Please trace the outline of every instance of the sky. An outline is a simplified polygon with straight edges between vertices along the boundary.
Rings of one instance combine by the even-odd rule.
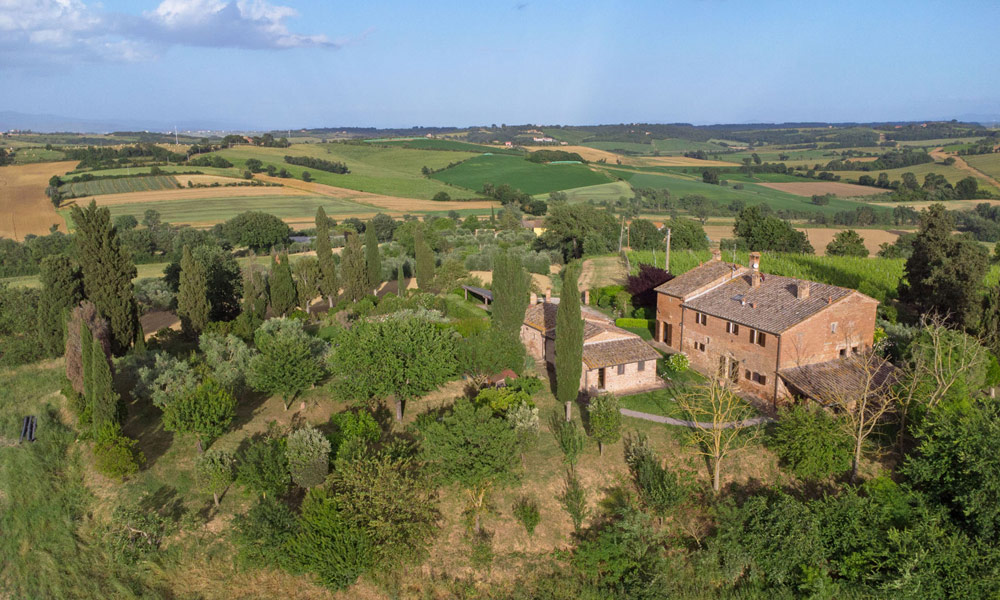
[[[261,129],[350,126],[406,127],[506,124],[693,123],[888,121],[1000,116],[1000,54],[995,47],[1000,1],[813,1],[600,1],[500,0],[422,1],[162,0],[0,0],[0,111],[159,123],[212,123],[222,127]]]

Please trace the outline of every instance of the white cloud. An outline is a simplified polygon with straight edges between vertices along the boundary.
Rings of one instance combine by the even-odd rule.
[[[339,48],[344,42],[331,41],[326,35],[308,35],[291,32],[286,24],[287,20],[299,16],[295,9],[258,0],[240,0],[233,2],[218,0],[163,0],[155,9],[140,16],[102,11],[79,0],[0,0],[0,68],[20,64],[37,64],[86,61],[139,61],[154,58],[170,46],[258,49],[283,49],[307,47]]]

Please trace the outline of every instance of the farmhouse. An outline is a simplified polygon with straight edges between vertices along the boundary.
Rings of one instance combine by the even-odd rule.
[[[718,252],[712,260],[657,287],[657,312],[656,339],[672,349],[687,354],[693,367],[706,375],[726,378],[748,393],[774,402],[795,396],[815,397],[814,375],[835,376],[857,362],[850,359],[871,349],[874,335],[877,300],[853,290],[826,284],[766,274],[759,272],[760,253],[750,253],[750,267],[721,261]]]
[[[583,366],[580,384],[580,390],[592,394],[606,391],[616,393],[633,393],[659,387],[663,384],[656,374],[656,361],[661,357],[660,353],[646,343],[637,335],[617,327],[604,315],[584,305],[581,311],[584,322]],[[558,308],[558,298],[539,303],[532,303],[526,311],[521,330],[521,339],[532,356],[551,364],[555,362],[556,313]]]

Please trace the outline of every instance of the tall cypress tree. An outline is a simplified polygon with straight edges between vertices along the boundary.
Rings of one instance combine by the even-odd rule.
[[[365,256],[368,290],[374,291],[382,281],[382,272],[381,261],[376,231],[371,221],[369,221],[366,227],[365,234]]]
[[[407,284],[404,275],[404,263],[405,262],[401,261],[398,266],[397,271],[397,295],[401,297],[405,295],[406,291],[406,286]]]
[[[370,292],[367,280],[368,276],[363,252],[359,236],[355,233],[348,233],[347,243],[343,251],[341,264],[342,270],[344,291],[347,298],[353,302],[358,301]]]
[[[181,321],[183,330],[189,335],[194,336],[201,332],[208,323],[211,306],[208,300],[208,290],[207,275],[203,266],[192,255],[190,248],[186,244],[182,250],[181,267],[177,298],[177,311]]]
[[[428,291],[434,277],[435,261],[433,252],[425,242],[422,226],[418,225],[414,231],[415,253],[416,268],[415,269],[418,288],[422,291]]]
[[[337,274],[337,270],[332,251],[330,237],[330,222],[322,206],[317,209],[315,220],[316,228],[316,235],[315,246],[320,274],[318,285],[321,294],[327,298],[329,307],[333,308],[335,298],[339,293],[340,285]]]
[[[38,330],[41,343],[47,355],[56,356],[64,352],[66,337],[66,324],[70,310],[82,300],[83,296],[82,276],[79,268],[67,255],[51,255],[42,260],[40,277],[43,288],[42,299],[38,313]]]
[[[274,313],[283,316],[292,310],[296,305],[297,293],[290,266],[288,254],[276,256],[272,263],[272,272],[269,281],[270,303]]]
[[[574,262],[565,269],[563,279],[562,292],[556,315],[555,347],[556,397],[566,405],[566,420],[571,420],[571,404],[578,396],[582,371],[583,335],[584,328],[581,315],[580,296],[578,286],[579,264]]]
[[[118,405],[119,398],[113,387],[113,380],[109,362],[100,343],[94,343],[92,347],[93,356],[91,360],[92,380],[92,391],[90,397],[92,421],[95,431],[109,424],[117,423]]]
[[[530,285],[530,278],[519,257],[509,252],[501,252],[495,256],[494,261],[492,290],[494,296],[493,300],[491,317],[493,328],[498,330],[515,339],[519,339],[519,333],[528,306]]]
[[[101,345],[98,343],[94,343],[93,336],[89,326],[86,322],[80,322],[80,351],[83,379],[83,395],[86,400],[85,405],[90,407],[93,394],[93,359],[94,353],[93,348]]]
[[[113,354],[121,356],[141,333],[139,325],[137,304],[134,298],[132,282],[137,273],[134,263],[122,246],[110,218],[110,211],[106,208],[98,208],[93,200],[87,208],[73,207],[71,216],[78,230],[74,237],[83,276],[84,291],[87,298],[95,304],[100,314],[110,322],[112,349]]]

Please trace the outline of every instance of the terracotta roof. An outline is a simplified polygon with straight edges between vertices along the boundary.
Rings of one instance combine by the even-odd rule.
[[[746,267],[736,264],[716,260],[712,260],[673,278],[657,287],[655,291],[682,299],[704,287],[716,281],[746,269]]]
[[[612,341],[585,343],[583,347],[583,361],[588,369],[593,369],[650,360],[655,360],[661,358],[660,353],[647,344],[640,337],[636,336]]]
[[[551,302],[544,302],[530,305],[525,313],[524,324],[537,330],[550,337],[554,337],[558,304],[558,298],[553,298]],[[587,339],[603,331],[608,327],[614,327],[609,318],[597,311],[583,304],[581,308],[581,315],[585,322],[584,338]]]
[[[872,392],[876,393],[897,380],[899,370],[889,362],[873,357],[869,358],[869,366],[865,366],[863,358],[857,356],[781,370],[778,374],[788,386],[808,397],[825,405],[834,402],[850,401],[859,398],[863,393],[866,385],[870,386]],[[870,368],[872,372],[870,383],[868,380]]]
[[[857,292],[846,288],[815,282],[807,282],[810,289],[809,296],[801,299],[796,297],[797,286],[801,284],[802,280],[761,273],[762,281],[757,288],[751,287],[751,275],[746,273],[685,301],[681,306],[772,334],[778,334],[826,308],[830,304]]]

